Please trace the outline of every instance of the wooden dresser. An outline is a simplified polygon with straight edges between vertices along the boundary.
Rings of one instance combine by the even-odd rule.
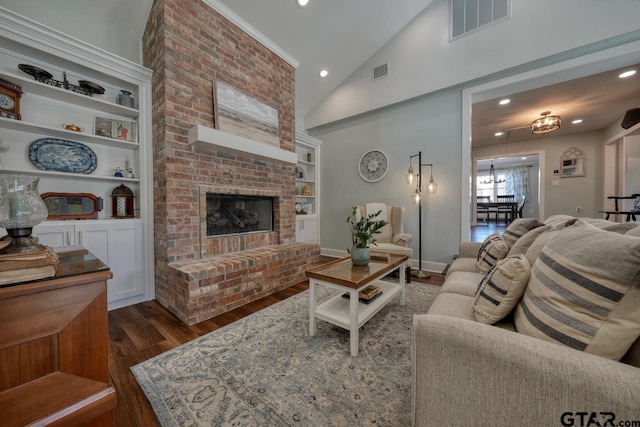
[[[74,426],[79,425],[112,426],[116,397],[115,389],[110,385],[108,347],[107,281],[113,276],[109,268],[85,249],[77,247],[58,254],[60,259],[55,278],[0,286],[0,424],[4,426],[47,425]]]

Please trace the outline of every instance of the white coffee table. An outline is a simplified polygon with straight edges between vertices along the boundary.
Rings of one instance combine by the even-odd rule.
[[[316,318],[327,322],[350,331],[350,347],[352,356],[357,356],[359,344],[359,328],[378,312],[396,296],[400,294],[400,304],[405,305],[405,264],[408,260],[408,256],[396,255],[390,255],[388,260],[372,259],[367,267],[352,266],[351,257],[336,260],[308,270],[305,274],[309,277],[310,311],[310,335],[314,336],[316,332]],[[359,302],[359,292],[371,284],[381,288],[382,294],[368,304]],[[316,289],[319,285],[339,290],[339,294],[317,306]],[[397,268],[399,272],[399,284],[379,280]],[[349,292],[350,298],[341,297],[344,292]]]

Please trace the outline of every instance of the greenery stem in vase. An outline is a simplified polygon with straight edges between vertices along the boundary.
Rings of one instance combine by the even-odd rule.
[[[375,213],[361,216],[357,220],[357,207],[353,207],[352,213],[346,220],[351,230],[352,240],[352,247],[346,251],[351,254],[354,265],[368,265],[369,257],[369,251],[370,245],[375,244],[376,240],[374,235],[380,233],[380,229],[388,224],[385,220],[375,220],[382,213],[381,209]],[[354,252],[360,249],[366,249],[364,259],[355,259],[359,256],[354,257]]]

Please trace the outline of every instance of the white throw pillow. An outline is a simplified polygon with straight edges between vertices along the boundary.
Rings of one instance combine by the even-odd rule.
[[[487,324],[493,324],[503,319],[516,307],[523,295],[530,276],[530,265],[524,255],[513,255],[500,260],[483,278],[478,287],[473,304],[474,314],[476,321]]]
[[[487,272],[500,260],[506,257],[510,248],[508,246],[504,241],[499,232],[495,232],[487,237],[481,246],[479,250],[476,263],[477,271],[483,274]]]
[[[554,233],[556,237],[543,247],[533,265],[530,279],[523,297],[516,309],[514,319],[517,331],[521,333],[615,360],[619,360],[640,335],[640,239],[597,229],[589,226],[571,226]]]

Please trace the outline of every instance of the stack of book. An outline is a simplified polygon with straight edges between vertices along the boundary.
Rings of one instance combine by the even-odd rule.
[[[0,285],[16,283],[46,278],[55,276],[56,271],[55,266],[59,260],[58,256],[52,248],[47,246],[42,250],[25,253],[0,254]]]
[[[359,300],[361,303],[368,304],[374,300],[382,294],[382,292],[379,287],[371,285],[359,292]],[[350,298],[350,294],[347,292],[342,295],[342,297],[348,299]]]
[[[373,299],[378,296],[381,292],[381,290],[376,286],[371,285],[359,292],[359,298],[362,300],[368,301]]]

